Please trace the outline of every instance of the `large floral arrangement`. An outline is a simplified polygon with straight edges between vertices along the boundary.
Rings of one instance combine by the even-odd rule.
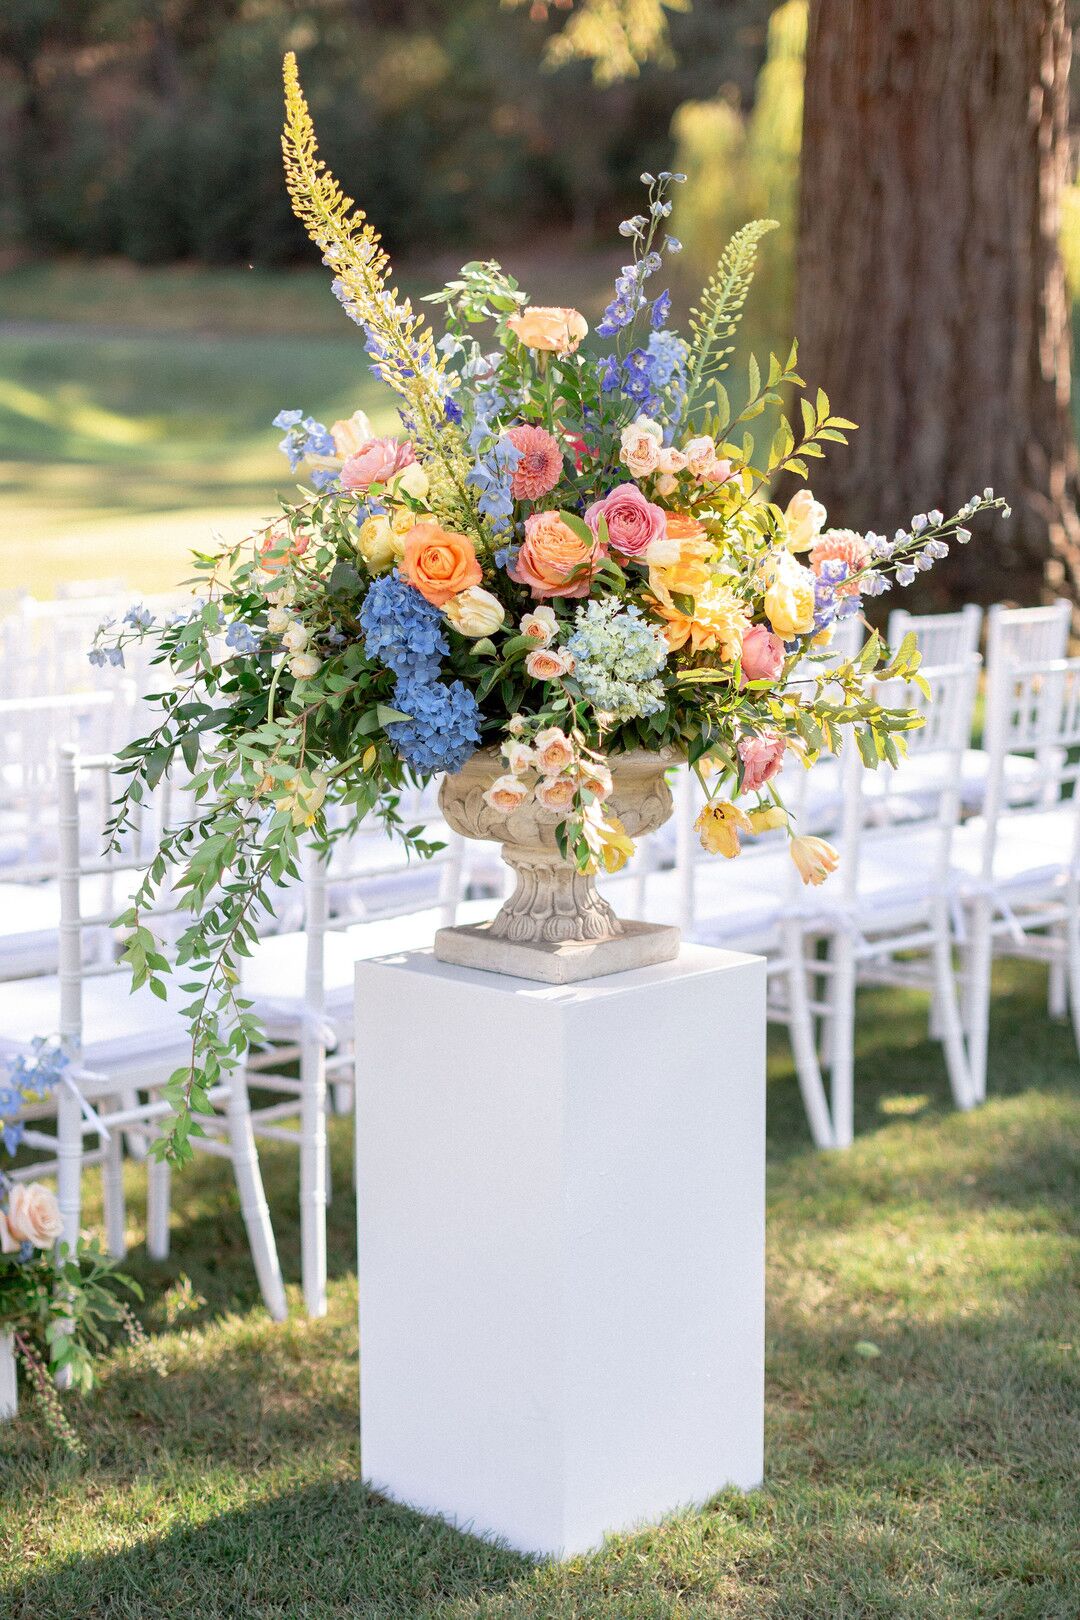
[[[135,1343],[146,1337],[121,1292],[141,1297],[139,1284],[119,1271],[97,1242],[80,1240],[73,1250],[61,1243],[62,1221],[56,1195],[42,1183],[15,1181],[0,1168],[0,1334],[9,1336],[53,1435],[71,1451],[82,1451],[81,1443],[56,1398],[55,1376],[62,1373],[76,1386],[86,1390],[93,1384],[95,1356],[107,1346],[109,1331],[115,1327]],[[69,1062],[59,1047],[39,1039],[29,1054],[10,1059],[0,1080],[0,1144],[13,1157],[23,1140],[25,1107],[45,1101],[64,1080]]]
[[[167,837],[124,923],[134,975],[163,992],[164,962],[143,917],[169,871],[194,914],[179,949],[191,975],[192,1064],[170,1082],[178,1118],[161,1150],[182,1157],[207,1087],[258,1032],[235,988],[238,964],[273,884],[292,871],[303,831],[324,843],[375,813],[423,855],[422,833],[402,826],[397,806],[402,785],[459,769],[481,744],[500,749],[505,768],[487,789],[492,806],[504,812],[532,799],[560,816],[560,848],[584,870],[621,865],[633,847],[607,806],[613,753],[673,746],[709,783],[699,828],[706,847],[734,856],[742,834],[785,826],[803,878],[819,882],[835,862],[831,847],[792,829],[775,781],[786,753],[809,762],[851,732],[867,766],[895,762],[915,713],[879,704],[876,680],[919,677],[913,643],[891,652],[872,635],[856,661],[825,661],[833,625],[969,538],[968,520],[997,501],[988,489],[951,518],[930,511],[890,538],[831,528],[808,487],[779,508],[768,496],[780,477],[798,477],[852,429],[821,390],[798,397],[798,432],[785,414],[784,398],[804,388],[795,352],[750,367],[737,404],[722,379],[768,221],[751,222],[734,236],[691,314],[686,337],[671,330],[662,266],[680,248],[666,228],[677,174],[644,175],[645,211],[620,225],[629,256],[594,337],[576,309],[535,306],[496,262],[473,262],[428,302],[443,315],[442,335],[394,289],[379,236],[320,161],[293,57],[286,58],[285,171],[294,206],[333,274],[333,291],[359,330],[374,373],[398,397],[401,433],[378,436],[362,411],[329,427],[292,408],[276,419],[292,469],[306,480],[275,521],[249,541],[196,559],[204,587],[193,612],[158,626],[136,608],[116,636],[103,632],[90,656],[117,662],[128,639],[154,634],[174,680],[154,730],[127,752],[128,782],[113,829],[118,839],[139,796],[183,754],[200,809]],[[344,810],[328,830],[328,806]]]

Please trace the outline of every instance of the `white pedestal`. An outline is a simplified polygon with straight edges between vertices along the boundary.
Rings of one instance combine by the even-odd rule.
[[[14,1351],[13,1334],[0,1330],[0,1422],[11,1420],[17,1415],[17,1369]]]
[[[676,961],[572,986],[545,985],[439,963],[427,951],[362,962],[357,966],[357,1138],[362,1460],[365,1477],[398,1500],[529,1551],[565,1556],[595,1547],[605,1535],[703,1501],[725,1485],[754,1488],[763,1478],[765,969],[761,958],[689,946]]]

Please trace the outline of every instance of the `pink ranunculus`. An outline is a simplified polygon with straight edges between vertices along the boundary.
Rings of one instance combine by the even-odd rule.
[[[345,460],[340,476],[341,486],[348,491],[365,489],[374,483],[386,484],[398,473],[415,462],[416,458],[411,441],[400,441],[390,435],[371,439]]]
[[[783,760],[785,745],[783,738],[775,732],[766,732],[759,735],[742,737],[737,744],[738,751],[743,767],[742,792],[756,792],[778,772]]]
[[[511,477],[511,494],[515,500],[536,500],[548,493],[557,485],[562,475],[563,455],[557,440],[544,428],[528,424],[523,424],[510,429],[505,436],[522,454]]]
[[[742,676],[745,681],[765,680],[774,681],[780,677],[785,658],[784,644],[780,637],[763,624],[754,624],[747,629],[742,640],[741,664]]]
[[[635,484],[626,483],[618,486],[600,501],[592,503],[585,511],[584,518],[593,533],[598,534],[601,516],[606,520],[610,550],[629,558],[644,557],[649,545],[665,536],[667,515],[662,508],[647,500]]]

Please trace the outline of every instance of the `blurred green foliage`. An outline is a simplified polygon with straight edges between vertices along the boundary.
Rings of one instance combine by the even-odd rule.
[[[84,0],[18,0],[0,7],[0,228],[5,241],[34,251],[124,255],[146,264],[188,259],[273,265],[303,256],[303,240],[290,215],[280,166],[281,60],[285,49],[296,49],[326,157],[375,217],[391,249],[429,255],[433,245],[484,243],[485,251],[553,228],[590,241],[638,204],[638,171],[670,166],[672,114],[683,101],[711,96],[727,81],[749,96],[760,63],[771,0],[715,0],[669,16],[675,67],[648,63],[631,83],[596,85],[585,61],[548,73],[542,65],[552,28],[494,0]]]

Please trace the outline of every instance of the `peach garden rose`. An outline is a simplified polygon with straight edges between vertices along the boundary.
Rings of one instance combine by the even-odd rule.
[[[607,550],[598,540],[590,546],[554,510],[532,514],[526,519],[524,540],[507,570],[513,580],[530,588],[535,598],[569,597],[582,598],[588,595],[597,569]]]
[[[452,598],[468,588],[482,585],[483,574],[472,543],[467,537],[445,529],[433,521],[424,521],[411,529],[405,539],[401,568],[401,575],[435,606],[442,607]]]
[[[530,306],[506,321],[507,327],[516,334],[526,347],[538,351],[567,355],[575,352],[588,332],[588,325],[583,316],[575,309],[566,307]]]

